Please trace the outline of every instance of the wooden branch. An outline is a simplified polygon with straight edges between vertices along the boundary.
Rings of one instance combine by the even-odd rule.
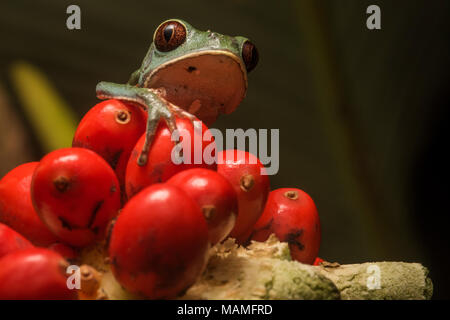
[[[430,299],[432,294],[432,284],[428,276],[428,270],[418,263],[388,262],[367,263],[350,265],[342,265],[326,262],[319,266],[306,265],[291,260],[288,245],[280,242],[273,236],[263,243],[253,242],[248,248],[238,247],[232,238],[224,243],[213,248],[211,254],[207,268],[200,278],[180,299],[224,299],[228,300],[239,299]],[[107,265],[93,265],[103,273],[99,294],[102,298],[115,299],[135,299],[139,298],[128,293],[116,282]],[[84,254],[84,263],[92,264],[105,259],[95,256],[101,254],[101,250],[96,249]]]
[[[428,269],[418,263],[392,262],[377,262],[371,263],[344,265],[337,267],[327,267],[325,263],[318,271],[333,282],[341,293],[341,299],[352,300],[360,299],[379,300],[393,299],[400,300],[412,299],[417,300],[430,299],[433,291],[433,286],[430,278],[428,278]]]

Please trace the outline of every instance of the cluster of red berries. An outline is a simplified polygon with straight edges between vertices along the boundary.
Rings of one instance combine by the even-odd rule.
[[[235,238],[239,244],[246,245],[250,240],[265,241],[273,232],[281,240],[289,243],[293,260],[312,265],[317,257],[320,241],[320,224],[315,204],[309,196],[299,189],[289,188],[270,191],[269,180],[260,161],[253,154],[238,150],[221,151],[215,156],[223,161],[211,164],[206,163],[176,164],[170,159],[174,144],[169,129],[161,122],[154,137],[146,165],[138,165],[137,160],[145,140],[146,114],[139,106],[110,99],[98,104],[87,113],[76,130],[72,148],[60,149],[49,153],[38,162],[26,163],[15,168],[0,180],[0,299],[55,299],[76,298],[77,293],[66,286],[67,260],[76,259],[79,249],[101,241],[107,241],[109,259],[113,273],[120,284],[131,292],[150,298],[172,298],[184,291],[194,283],[206,266],[209,248],[229,237]],[[190,119],[177,118],[177,127],[188,131],[193,138],[197,133]],[[202,140],[202,151],[215,142]],[[194,150],[193,146],[183,145],[183,150]],[[203,126],[203,133],[209,129]]]

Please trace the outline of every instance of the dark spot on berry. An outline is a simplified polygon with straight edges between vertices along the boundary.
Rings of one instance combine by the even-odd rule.
[[[119,150],[111,156],[109,163],[110,165],[113,169],[114,170],[116,169],[118,162],[123,151],[124,150]]]
[[[113,193],[115,193],[117,190],[117,188],[115,184],[112,184],[111,189],[110,187],[110,192]]]
[[[117,218],[113,218],[115,219],[112,219],[108,226],[108,228],[106,238],[106,247],[109,247],[109,245],[113,229],[116,222]]]
[[[72,227],[66,219],[60,216],[58,218],[60,221],[62,225],[62,227],[70,231],[74,230],[73,229]]]
[[[58,176],[53,182],[54,186],[59,192],[63,193],[67,191],[69,189],[70,185],[70,180],[66,177],[62,176]]]
[[[102,199],[101,201],[97,202],[93,210],[88,224],[88,228],[89,228],[94,224],[96,217],[104,202]]]
[[[303,229],[296,229],[286,235],[285,242],[286,242],[290,245],[296,246],[299,250],[304,250],[304,245],[300,242],[298,238],[303,234]]]

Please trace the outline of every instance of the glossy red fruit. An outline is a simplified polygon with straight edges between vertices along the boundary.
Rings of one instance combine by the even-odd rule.
[[[30,192],[32,178],[34,171],[39,162],[29,162],[21,165],[12,170],[3,177],[0,181],[0,222],[6,224],[29,240],[34,244],[40,246],[47,246],[57,241],[56,237],[41,220],[35,210],[32,203]]]
[[[104,237],[106,227],[110,220],[116,216],[120,207],[120,193],[118,180],[114,172],[104,159],[91,150],[80,148],[66,148],[51,152],[42,159],[35,171],[32,183],[31,192],[34,206],[40,217],[48,226],[53,233],[64,242],[73,246],[84,246]]]
[[[124,185],[126,168],[131,152],[137,141],[145,131],[146,125],[146,115],[139,106],[113,99],[104,101],[96,105],[88,111],[79,124],[74,136],[72,146],[87,148],[94,151],[103,157],[111,166],[115,171],[121,185]]]
[[[321,265],[322,261],[323,262],[325,261],[321,258],[319,257],[315,257],[317,258],[315,259],[313,264],[314,266],[318,266]]]
[[[216,169],[214,158],[211,159],[211,165],[204,160],[203,153],[206,148],[210,148],[214,146],[214,141],[202,141],[202,134],[211,136],[206,126],[202,124],[201,130],[194,130],[194,126],[191,120],[183,118],[176,118],[177,127],[182,136],[183,132],[189,132],[191,139],[182,139],[183,155],[186,163],[177,164],[172,161],[172,151],[175,145],[171,138],[171,134],[164,122],[160,122],[148,155],[148,160],[145,166],[138,165],[137,161],[145,141],[145,134],[140,138],[133,150],[127,166],[126,175],[126,193],[129,198],[147,186],[157,183],[164,182],[177,173],[184,170],[194,168],[201,168]],[[198,163],[194,163],[194,153],[197,153]],[[198,145],[197,149],[194,144]]]
[[[236,193],[230,183],[223,176],[212,170],[197,168],[183,171],[175,175],[166,182],[178,187],[188,194],[199,205],[208,224],[209,236],[212,245],[221,241],[230,233],[234,226],[236,221],[238,205]]]
[[[314,202],[310,196],[302,190],[294,188],[282,188],[271,191],[264,212],[254,227],[252,240],[261,241],[265,241],[273,232],[280,241],[287,242],[291,251],[291,255],[293,259],[306,264],[313,264],[318,254],[321,240],[321,232],[319,216]]]
[[[249,233],[263,211],[270,188],[270,182],[263,166],[257,157],[250,153],[240,150],[226,150],[218,153],[218,159],[217,172],[226,178],[231,184],[235,190],[238,198],[238,216],[233,230],[231,231],[230,236],[235,238],[239,243],[244,244],[248,238]]]
[[[69,246],[63,243],[55,243],[51,245],[47,248],[59,254],[64,258],[70,261],[75,259],[77,258],[77,254],[76,250]]]
[[[18,233],[6,225],[1,223],[0,224],[0,258],[12,252],[25,249],[35,247],[28,240]]]
[[[166,184],[156,184],[146,188],[128,201],[118,217],[112,230],[109,246],[109,255],[113,273],[120,284],[131,292],[153,299],[172,298],[179,294],[192,285],[201,273],[206,264],[209,245],[207,224],[198,205],[187,194],[177,187]]]
[[[39,248],[33,248],[13,252],[0,259],[0,300],[64,300],[77,298],[77,292],[67,288],[66,268],[70,265],[60,255],[47,249]]]

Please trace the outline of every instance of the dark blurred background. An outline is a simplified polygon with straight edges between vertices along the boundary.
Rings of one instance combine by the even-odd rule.
[[[98,102],[95,95],[95,84],[101,80],[124,83],[141,62],[151,42],[154,30],[162,20],[175,17],[185,19],[199,29],[249,37],[259,48],[260,64],[249,76],[249,88],[246,99],[233,114],[221,117],[214,126],[218,128],[280,128],[280,171],[271,180],[272,187],[300,187],[315,199],[321,217],[323,236],[320,256],[326,260],[347,263],[386,260],[420,262],[429,267],[435,288],[434,298],[450,299],[449,218],[448,130],[449,102],[448,90],[450,1],[378,1],[352,0],[328,1],[300,0],[267,2],[258,0],[198,1],[173,0],[169,1],[43,1],[4,0],[0,4],[0,176],[21,163],[39,159],[49,148],[37,137],[32,125],[39,113],[32,115],[25,105],[31,101],[35,109],[45,105],[37,96],[25,97],[28,87],[21,86],[13,67],[22,61],[28,63],[41,72],[78,119]],[[371,3],[381,7],[381,30],[368,30],[366,9]],[[66,9],[72,3],[81,7],[81,30],[68,30]]]

